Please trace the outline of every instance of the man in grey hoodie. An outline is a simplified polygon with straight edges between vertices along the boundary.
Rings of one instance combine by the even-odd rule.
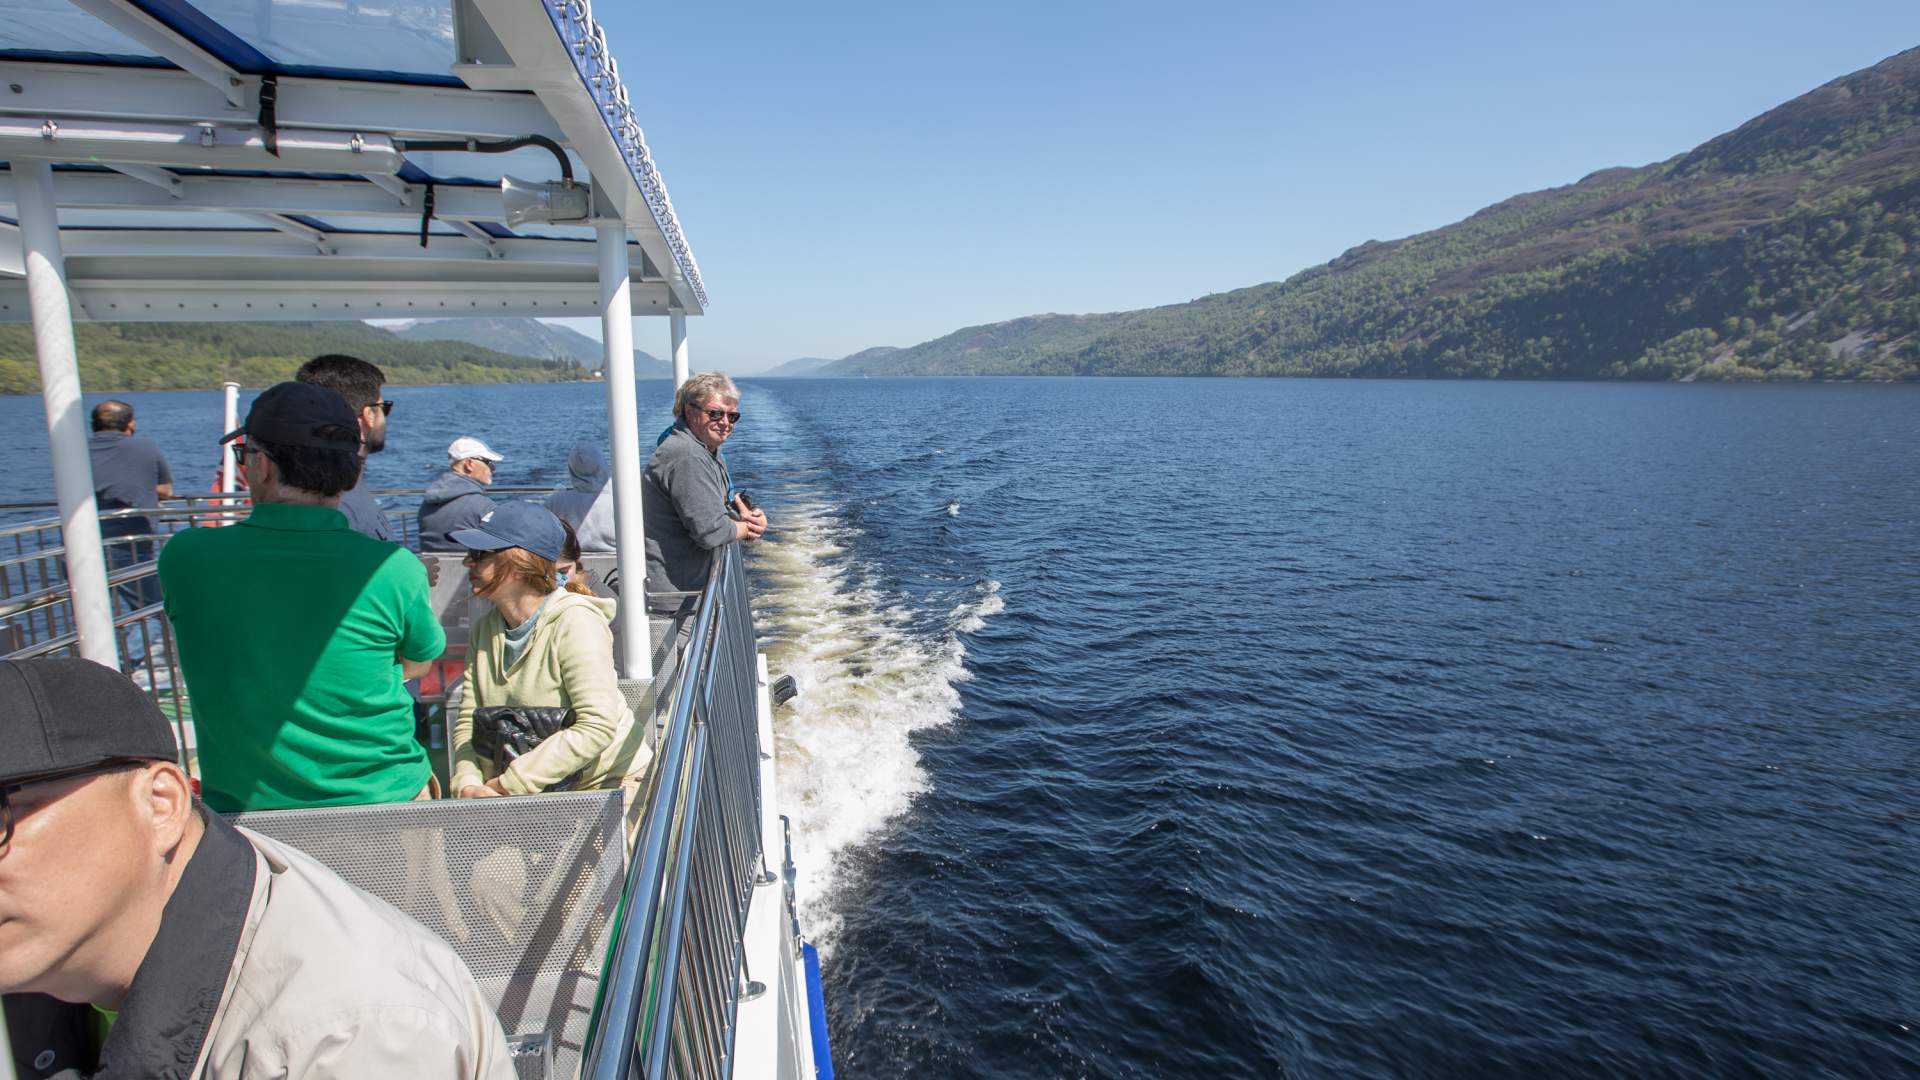
[[[616,526],[614,500],[604,459],[596,444],[581,441],[573,447],[567,459],[571,488],[555,492],[547,501],[547,509],[574,528],[581,551],[586,552],[610,552],[616,550]]]
[[[418,529],[421,550],[441,552],[465,550],[448,537],[453,531],[476,527],[484,515],[495,509],[496,503],[484,493],[493,476],[493,464],[504,459],[478,438],[462,436],[451,443],[448,450],[449,470],[426,489],[419,510]]]

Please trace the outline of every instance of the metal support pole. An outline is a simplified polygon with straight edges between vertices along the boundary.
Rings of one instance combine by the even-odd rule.
[[[675,391],[686,382],[690,374],[686,327],[686,316],[683,310],[673,309],[670,314],[673,378]]]
[[[596,226],[604,351],[604,369],[616,515],[616,553],[622,593],[616,616],[620,643],[619,670],[627,679],[652,679],[651,648],[645,598],[646,573],[641,492],[642,479],[632,338],[632,315],[626,226],[617,222]]]
[[[13,160],[26,278],[56,490],[62,524],[66,568],[80,655],[117,670],[120,666],[88,445],[88,426],[84,411],[51,168],[47,161]]]
[[[238,429],[238,396],[240,384],[229,381],[223,384],[224,408],[222,434]],[[219,490],[224,494],[234,492],[237,488],[237,462],[228,448],[223,446],[221,455],[220,484]]]

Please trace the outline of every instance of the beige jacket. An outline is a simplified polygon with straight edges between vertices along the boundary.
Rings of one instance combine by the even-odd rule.
[[[209,1080],[442,1078],[513,1080],[515,1074],[501,1026],[466,967],[444,941],[392,907],[352,886],[304,854],[258,834],[242,830],[259,857],[252,902],[219,1011],[210,1031],[200,1077]]]
[[[614,666],[611,625],[617,601],[558,590],[548,596],[523,653],[511,669],[505,668],[505,622],[497,609],[489,610],[473,629],[458,716],[452,731],[454,763],[450,786],[453,795],[493,777],[492,762],[483,762],[472,750],[473,713],[476,708],[503,705],[572,707],[577,720],[510,765],[501,776],[504,790],[515,795],[536,793],[584,768],[580,789],[608,789],[639,782],[647,772],[652,753],[644,742],[644,725],[636,724],[618,685]]]

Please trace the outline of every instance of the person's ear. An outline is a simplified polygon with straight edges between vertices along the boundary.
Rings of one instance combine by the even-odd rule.
[[[142,809],[152,823],[157,852],[164,859],[169,859],[185,837],[195,810],[191,783],[179,766],[172,762],[156,762],[144,767],[140,781]]]

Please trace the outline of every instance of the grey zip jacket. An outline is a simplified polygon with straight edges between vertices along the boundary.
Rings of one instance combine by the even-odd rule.
[[[463,549],[449,539],[449,534],[458,530],[478,527],[481,518],[496,507],[495,502],[485,494],[485,486],[470,477],[448,470],[428,487],[423,495],[419,513],[419,535],[421,551],[459,551]]]
[[[718,455],[708,449],[679,421],[655,450],[644,472],[642,489],[647,573],[646,587],[650,597],[661,593],[698,591],[704,587],[715,551],[736,539],[735,522],[726,504],[730,476]]]

